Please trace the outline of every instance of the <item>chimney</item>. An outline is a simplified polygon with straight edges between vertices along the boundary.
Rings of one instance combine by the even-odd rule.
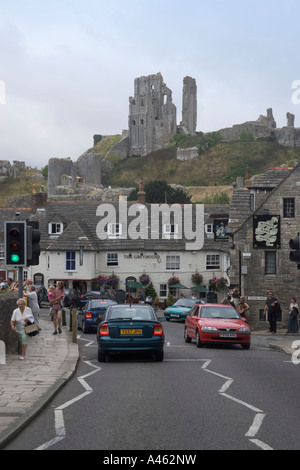
[[[41,192],[37,193],[36,188],[36,184],[34,184],[31,198],[31,210],[33,215],[36,214],[38,208],[44,208],[47,200],[47,193],[45,192]]]

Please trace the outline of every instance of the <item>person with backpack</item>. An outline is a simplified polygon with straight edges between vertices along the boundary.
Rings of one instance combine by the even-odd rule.
[[[273,292],[269,290],[264,310],[264,315],[265,317],[267,311],[268,313],[268,319],[270,327],[269,329],[269,333],[273,333],[274,334],[276,333],[277,321],[277,316],[280,310],[280,305],[278,300],[273,296]]]

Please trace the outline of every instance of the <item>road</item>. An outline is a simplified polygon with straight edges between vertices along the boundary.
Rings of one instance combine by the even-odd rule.
[[[251,349],[247,351],[238,346],[197,348],[194,342],[186,344],[183,339],[183,323],[173,321],[164,323],[166,337],[165,360],[161,363],[155,362],[152,357],[114,357],[103,363],[98,363],[95,334],[83,334],[79,330],[80,360],[76,375],[58,394],[41,414],[8,445],[7,449],[93,450],[125,450],[171,451],[214,450],[277,450],[300,449],[300,416],[298,392],[300,365],[293,364],[287,354],[269,349],[262,337],[253,335]]]

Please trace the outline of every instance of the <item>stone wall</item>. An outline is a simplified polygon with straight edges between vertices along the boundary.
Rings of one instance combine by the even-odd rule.
[[[10,326],[10,322],[13,310],[17,308],[17,304],[18,294],[13,292],[8,292],[10,293],[5,293],[0,296],[0,340],[5,342],[6,348],[6,354],[16,354],[18,351],[18,342],[15,333],[13,333]]]

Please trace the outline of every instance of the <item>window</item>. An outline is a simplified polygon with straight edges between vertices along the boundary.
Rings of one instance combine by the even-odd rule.
[[[66,270],[69,271],[75,271],[76,269],[76,255],[75,251],[70,251],[66,252]]]
[[[61,223],[49,223],[48,229],[48,233],[51,235],[58,235],[62,233],[63,231],[63,224]]]
[[[106,257],[106,261],[107,267],[112,266],[118,266],[118,253],[107,253]]]
[[[178,235],[178,224],[164,224],[163,227],[163,233],[166,238],[175,237]]]
[[[283,217],[288,218],[294,218],[295,216],[295,199],[293,198],[284,198],[283,201]]]
[[[205,233],[208,234],[213,234],[213,224],[211,223],[207,224],[205,224]]]
[[[122,224],[116,223],[108,223],[107,230],[108,238],[121,238],[122,232]]]
[[[160,284],[159,287],[159,297],[163,297],[163,298],[167,297],[167,284]]]
[[[180,255],[166,255],[166,270],[172,270],[170,271],[176,270],[180,270]]]
[[[220,255],[218,254],[209,254],[211,255],[206,255],[206,269],[209,270],[215,270],[220,269],[221,265],[220,259]]]
[[[265,254],[265,274],[276,274],[276,252],[274,251],[266,251]]]

